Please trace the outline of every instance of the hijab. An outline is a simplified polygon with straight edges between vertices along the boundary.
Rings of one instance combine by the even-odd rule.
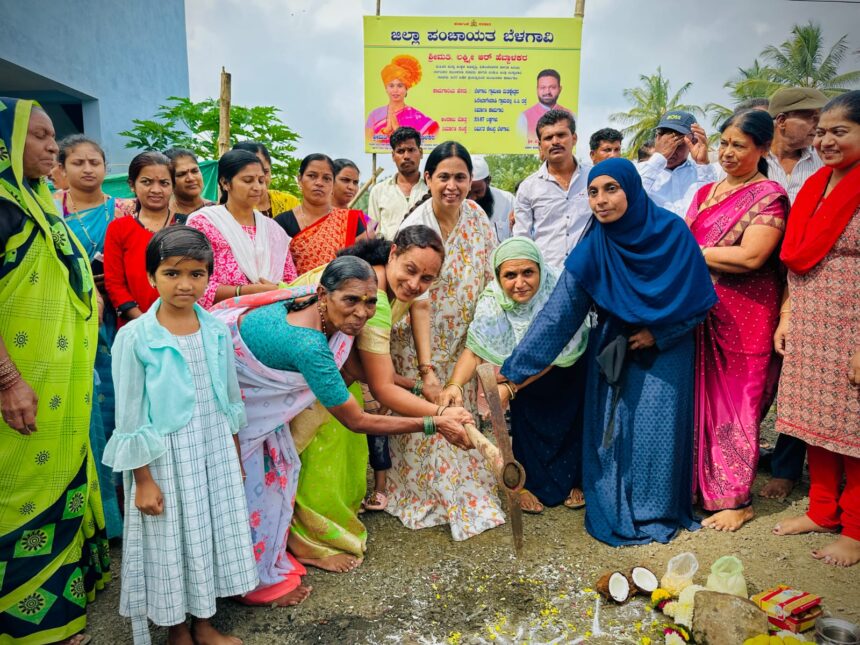
[[[627,197],[627,210],[621,218],[608,224],[595,223],[582,242],[575,247],[565,262],[565,269],[571,273],[599,306],[627,323],[635,325],[672,324],[703,317],[717,300],[708,269],[698,245],[682,218],[656,205],[647,195],[635,166],[629,160],[613,157],[591,168],[588,179],[589,185],[598,176],[610,176],[618,182]]]
[[[479,357],[496,365],[501,365],[522,339],[535,316],[547,302],[558,280],[559,270],[546,264],[538,247],[533,241],[525,237],[516,236],[507,239],[496,248],[491,257],[495,278],[484,290],[479,298],[467,335],[466,346]],[[530,260],[536,263],[540,272],[540,281],[537,291],[527,303],[518,303],[507,295],[501,285],[499,275],[501,265],[508,260]],[[586,350],[588,339],[588,326],[583,324],[552,364],[562,367],[571,366]]]

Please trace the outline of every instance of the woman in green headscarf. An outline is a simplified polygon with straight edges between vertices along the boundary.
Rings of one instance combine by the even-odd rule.
[[[526,512],[540,512],[544,505],[554,506],[564,502],[566,506],[577,508],[584,504],[581,489],[581,412],[584,390],[583,382],[584,372],[577,361],[587,348],[588,330],[586,322],[558,357],[547,374],[511,399],[511,416],[514,456],[526,469],[528,490],[522,492],[521,505]],[[500,367],[523,337],[532,320],[548,300],[558,279],[559,271],[544,263],[541,252],[532,240],[518,236],[506,240],[495,249],[492,258],[495,279],[482,292],[467,333],[466,348],[461,355],[439,402],[443,404],[462,404],[462,385],[469,382],[481,362],[488,362]]]
[[[44,178],[55,162],[57,148],[53,126],[47,114],[35,102],[0,98],[0,377],[0,631],[2,643],[81,643],[86,622],[86,605],[108,579],[109,554],[96,471],[88,439],[98,329],[98,300],[87,255],[63,220],[57,216]]]

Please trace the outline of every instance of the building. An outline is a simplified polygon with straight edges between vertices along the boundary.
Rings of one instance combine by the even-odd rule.
[[[145,2],[118,2],[114,0],[0,0],[3,25],[0,40],[0,95],[38,100],[52,118],[59,138],[71,133],[82,132],[101,143],[106,151],[109,172],[124,172],[135,151],[125,147],[126,140],[117,133],[133,126],[132,119],[150,119],[169,96],[189,97],[189,82],[184,0],[149,0]]]

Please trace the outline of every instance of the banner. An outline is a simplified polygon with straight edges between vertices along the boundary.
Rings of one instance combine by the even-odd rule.
[[[430,150],[438,142],[454,139],[465,145],[470,152],[484,154],[529,153],[537,148],[535,125],[542,114],[552,107],[577,113],[582,19],[578,18],[483,18],[364,16],[365,123],[365,151],[390,153],[389,136],[397,127],[410,126],[422,133],[424,150]]]
[[[219,197],[217,178],[218,162],[213,160],[201,160],[199,165],[204,184],[202,198],[212,201],[217,201]],[[108,175],[104,180],[102,190],[108,195],[119,198],[133,198],[134,194],[128,185],[128,175],[124,173]]]

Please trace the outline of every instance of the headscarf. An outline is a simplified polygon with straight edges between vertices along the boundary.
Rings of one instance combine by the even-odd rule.
[[[395,79],[401,80],[405,85],[407,89],[411,88],[421,80],[422,76],[421,66],[418,60],[412,56],[408,55],[400,55],[394,57],[391,62],[382,69],[381,74],[384,85]]]
[[[565,263],[566,270],[573,274],[598,305],[620,319],[633,325],[672,324],[703,317],[717,300],[708,269],[698,245],[682,218],[656,205],[647,195],[634,165],[627,159],[614,158],[603,161],[591,169],[588,179],[589,185],[598,176],[610,176],[619,183],[627,198],[627,210],[620,219],[608,224],[596,224],[570,254]]]
[[[25,177],[23,167],[24,149],[33,107],[39,107],[35,101],[1,97],[0,102],[0,199],[11,202],[23,211],[26,217],[45,239],[49,247],[67,275],[67,283],[74,306],[87,321],[94,311],[94,284],[89,263],[85,252],[62,218],[56,214],[56,208],[44,177],[34,180]],[[12,236],[6,248],[6,262],[15,261],[20,262],[30,245],[31,236]]]
[[[780,257],[787,267],[796,274],[806,274],[825,257],[842,234],[860,205],[860,164],[843,177],[826,198],[821,199],[833,173],[833,168],[825,166],[809,177],[800,190],[791,208]]]
[[[483,291],[476,306],[474,317],[468,328],[466,346],[479,357],[497,366],[503,363],[522,339],[536,314],[541,310],[549,298],[558,280],[559,270],[546,264],[537,245],[526,237],[516,236],[503,241],[495,250],[491,257],[495,278]],[[505,262],[514,259],[531,260],[538,265],[540,272],[539,286],[533,297],[526,303],[518,303],[507,295],[501,285],[499,277],[500,266]],[[563,368],[572,365],[585,351],[588,339],[588,326],[584,324],[552,363]]]

